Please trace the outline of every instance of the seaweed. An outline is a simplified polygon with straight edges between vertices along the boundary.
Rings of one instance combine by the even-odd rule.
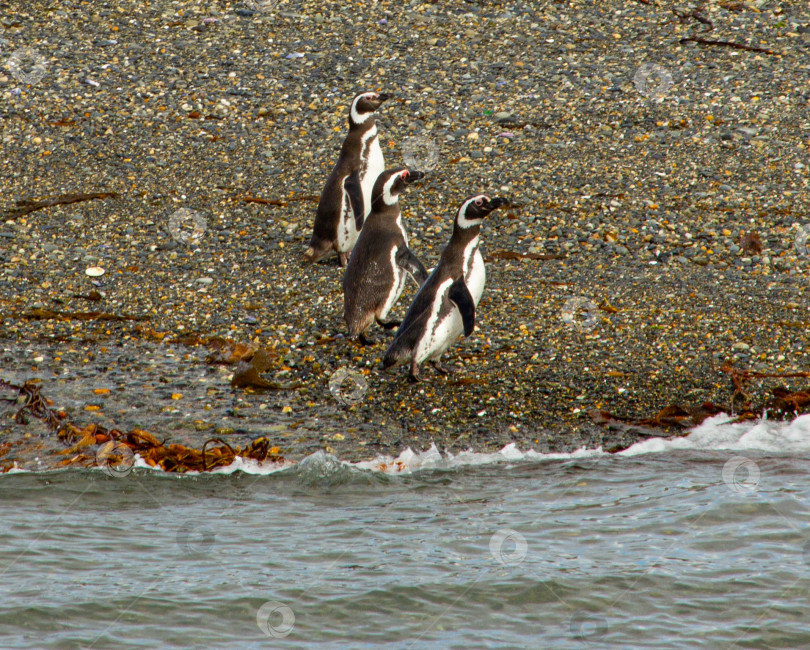
[[[80,202],[99,199],[99,200],[118,196],[117,192],[98,192],[94,193],[78,193],[61,195],[51,198],[40,200],[26,199],[15,201],[15,207],[8,209],[4,216],[8,218],[23,216],[32,212],[57,205],[65,205]]]
[[[262,462],[284,463],[285,459],[280,454],[280,448],[263,436],[242,447],[233,446],[218,438],[208,440],[198,449],[180,444],[171,444],[142,429],[133,429],[127,432],[93,423],[83,426],[71,422],[64,411],[55,411],[50,408],[52,402],[41,394],[39,383],[28,380],[22,386],[0,379],[0,389],[17,391],[17,397],[0,399],[18,406],[14,421],[20,425],[28,425],[26,413],[45,422],[69,448],[60,453],[71,456],[57,463],[58,467],[100,465],[105,467],[131,469],[136,452],[150,467],[158,467],[168,472],[181,473],[192,471],[209,472],[218,467],[230,465],[238,458],[249,459]],[[14,465],[0,466],[0,473],[7,471]],[[5,455],[10,447],[5,447],[1,455]],[[91,448],[96,448],[95,453],[88,453]],[[212,443],[221,444],[209,448]]]
[[[734,423],[757,419],[764,413],[771,419],[783,419],[796,416],[806,411],[810,411],[810,387],[803,390],[791,391],[781,385],[770,389],[771,397],[761,404],[754,405],[753,397],[749,392],[748,383],[755,378],[810,378],[810,372],[774,373],[759,372],[734,367],[731,363],[727,363],[719,369],[730,377],[733,390],[731,397],[731,412],[735,416]],[[589,414],[595,424],[634,433],[643,436],[658,436],[664,433],[674,436],[686,435],[691,427],[699,425],[707,418],[730,410],[710,402],[705,402],[698,406],[683,406],[679,404],[671,404],[651,416],[640,418],[619,415],[598,409],[590,409]]]
[[[60,462],[60,466],[76,465],[89,466],[100,463],[113,466],[123,463],[134,463],[134,454],[138,454],[146,464],[172,473],[207,472],[232,464],[237,458],[250,459],[261,462],[285,463],[278,446],[272,446],[270,441],[262,436],[243,447],[231,445],[219,438],[207,440],[199,449],[180,444],[168,444],[147,431],[136,429],[126,432],[115,429],[109,429],[97,424],[90,424],[82,428],[69,423],[60,430],[59,437],[72,446],[62,453],[74,455]],[[80,451],[94,445],[100,445],[96,455],[91,455]],[[130,453],[116,454],[112,452],[127,448]],[[212,443],[221,444],[209,448]]]
[[[16,314],[8,315],[33,320],[71,320],[94,321],[144,321],[152,318],[148,315],[141,316],[128,314],[121,314],[121,315],[98,311],[82,312],[74,312],[53,310],[40,308],[35,308],[30,311]],[[93,300],[97,300],[97,298],[89,298]]]
[[[41,395],[39,383],[29,380],[21,386],[0,379],[0,389],[16,390],[18,394],[16,398],[0,398],[0,401],[12,403],[19,407],[15,415],[15,423],[23,425],[28,424],[26,412],[32,416],[45,422],[53,430],[57,432],[66,416],[63,412],[55,412],[50,409],[51,401]]]

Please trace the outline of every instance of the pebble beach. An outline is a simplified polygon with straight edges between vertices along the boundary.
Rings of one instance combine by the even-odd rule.
[[[147,429],[161,438],[198,447],[215,436],[238,446],[264,435],[291,460],[321,449],[351,461],[424,449],[493,451],[513,442],[521,449],[568,452],[583,446],[622,449],[643,435],[633,428],[598,426],[593,410],[643,419],[669,406],[729,405],[734,390],[724,364],[764,374],[797,376],[809,369],[810,247],[810,9],[806,4],[765,0],[685,3],[633,0],[542,2],[353,2],[334,5],[296,0],[233,3],[221,1],[11,2],[0,2],[0,380],[40,379],[42,392],[77,423]],[[428,174],[400,200],[411,249],[430,269],[451,234],[454,212],[465,197],[482,192],[512,200],[484,224],[481,239],[489,276],[472,335],[459,341],[442,360],[458,371],[443,377],[426,365],[420,385],[380,368],[390,333],[375,332],[381,343],[365,348],[345,338],[340,269],[334,257],[312,266],[302,262],[320,192],[345,136],[349,100],[362,89],[392,94],[376,116],[387,167],[410,166]],[[9,408],[0,421],[3,461],[30,468],[55,465],[65,447],[40,421],[18,424]],[[232,366],[206,364],[205,341],[217,336],[269,350],[265,389],[231,388]],[[752,395],[763,402],[774,387],[807,388],[809,378],[768,377],[751,382]],[[84,193],[105,196],[25,212],[23,202]],[[410,282],[391,316],[403,316],[417,288]],[[90,311],[121,319],[75,318]]]

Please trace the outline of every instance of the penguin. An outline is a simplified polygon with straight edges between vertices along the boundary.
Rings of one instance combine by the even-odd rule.
[[[361,231],[356,245],[346,267],[343,281],[344,299],[344,316],[351,338],[357,337],[364,346],[375,342],[364,333],[375,319],[385,330],[399,326],[399,321],[389,321],[385,320],[401,293],[408,274],[420,285],[428,277],[425,268],[409,248],[407,236],[403,226],[399,203],[399,195],[410,184],[424,177],[424,173],[403,168],[384,171],[376,181],[371,203],[372,210]]]
[[[485,195],[477,195],[468,198],[462,203],[455,218],[454,228],[450,241],[443,251],[438,264],[420,288],[384,356],[383,365],[385,369],[411,361],[409,379],[414,382],[419,381],[419,365],[429,358],[438,372],[445,374],[451,371],[439,362],[439,358],[457,339],[462,332],[468,337],[474,329],[475,312],[484,290],[486,271],[479,245],[480,228],[484,218],[495,209],[508,204],[508,200],[503,198],[490,198]]]
[[[384,170],[384,159],[378,140],[374,113],[389,97],[386,93],[364,92],[356,95],[352,101],[349,117],[349,132],[343,143],[339,158],[327,181],[320,197],[309,247],[303,255],[307,261],[316,262],[333,250],[338,253],[340,265],[344,266],[362,228],[364,220],[371,212],[371,195],[375,180]]]

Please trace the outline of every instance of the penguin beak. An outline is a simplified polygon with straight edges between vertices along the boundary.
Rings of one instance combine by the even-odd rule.
[[[409,170],[406,177],[402,180],[409,185],[422,179],[425,177],[425,173],[420,171],[411,171]]]
[[[390,95],[386,93],[379,93],[378,96],[378,101],[381,103],[391,98],[391,95]]]
[[[492,211],[500,207],[507,206],[511,203],[508,199],[500,197],[495,197],[497,198],[490,199],[486,205],[487,210]]]

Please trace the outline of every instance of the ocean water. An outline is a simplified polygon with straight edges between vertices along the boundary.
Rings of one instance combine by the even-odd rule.
[[[648,440],[616,456],[589,449],[566,455],[543,456],[509,447],[496,454],[444,455],[434,449],[352,465],[320,452],[282,470],[248,464],[207,475],[176,476],[141,467],[115,476],[96,470],[9,473],[0,477],[0,646],[7,648],[263,648],[267,647],[520,648],[794,648],[810,646],[810,479],[810,415],[785,423],[732,424],[719,415],[679,440]]]

